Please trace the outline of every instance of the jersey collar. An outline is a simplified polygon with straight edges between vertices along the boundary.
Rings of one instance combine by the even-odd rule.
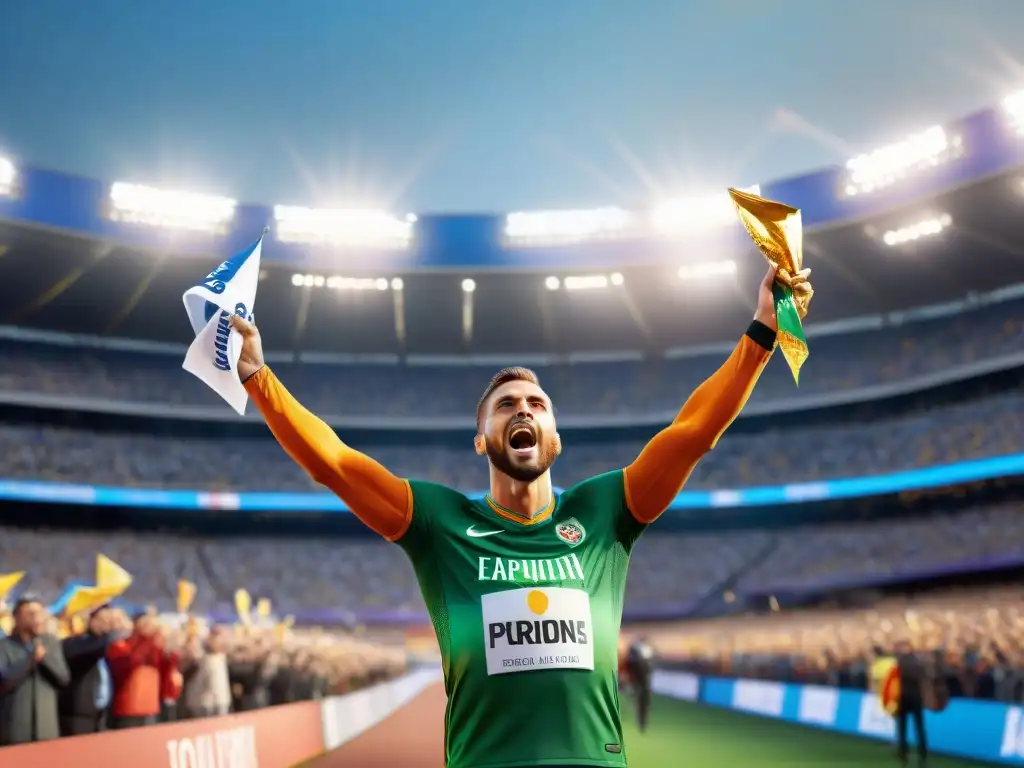
[[[557,500],[557,496],[553,493],[551,499],[547,505],[531,517],[526,516],[498,504],[488,493],[484,498],[491,511],[500,518],[525,526],[533,526],[544,522],[550,519],[555,508]]]

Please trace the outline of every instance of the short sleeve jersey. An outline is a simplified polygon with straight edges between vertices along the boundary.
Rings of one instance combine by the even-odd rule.
[[[627,510],[622,470],[594,477],[560,494],[549,508],[525,525],[488,498],[474,499],[440,485],[411,481],[414,507],[410,527],[398,543],[411,558],[441,649],[448,703],[445,720],[447,768],[512,768],[516,766],[625,766],[626,760],[619,714],[617,679],[618,640],[630,551],[644,528]]]

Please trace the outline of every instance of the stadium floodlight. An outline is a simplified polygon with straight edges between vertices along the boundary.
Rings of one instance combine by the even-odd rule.
[[[401,277],[396,277],[391,280],[390,286],[392,291],[400,292],[400,291],[404,290],[404,282]]]
[[[737,266],[735,261],[729,260],[706,262],[701,263],[684,265],[679,267],[677,273],[678,277],[683,280],[700,279],[721,276],[734,276],[737,272]]]
[[[468,278],[462,280],[461,285],[461,290],[465,293],[473,293],[476,288],[476,284],[474,280]]]
[[[550,291],[556,291],[561,287],[561,282],[557,276],[550,276],[545,279],[545,287]]]
[[[1011,94],[1004,99],[1003,106],[1010,124],[1011,129],[1019,136],[1024,137],[1024,89]]]
[[[10,195],[14,191],[17,179],[17,170],[14,164],[10,159],[0,156],[0,195]]]
[[[318,244],[339,247],[361,247],[388,250],[399,250],[408,248],[412,240],[417,217],[412,213],[400,218],[386,211],[370,209],[322,209],[294,206],[274,205],[275,237],[279,242],[312,245]]]
[[[962,151],[962,139],[958,136],[950,137],[942,126],[932,126],[901,141],[850,159],[846,164],[847,174],[844,186],[845,196],[852,196],[868,193],[887,187],[917,171],[940,165],[960,155]]]
[[[894,230],[886,231],[883,236],[883,241],[887,246],[895,247],[919,240],[923,238],[936,236],[952,225],[952,219],[947,213],[920,220],[910,225]]]
[[[126,223],[165,228],[214,233],[224,233],[234,219],[237,202],[230,198],[162,189],[124,182],[114,182],[109,191],[110,220]]]
[[[599,275],[576,275],[563,278],[562,283],[565,289],[569,291],[592,290],[606,289],[610,286],[622,286],[624,283],[624,277],[619,273],[614,273],[610,275],[597,274]]]
[[[507,245],[526,246],[573,244],[618,237],[628,234],[634,221],[633,214],[623,209],[614,207],[605,208],[511,213],[506,216],[504,231],[504,240]]]
[[[719,193],[673,198],[658,205],[651,211],[650,218],[651,225],[657,233],[666,236],[673,236],[735,224],[736,220],[735,208],[728,193],[724,191]],[[760,185],[754,185],[740,190],[755,195],[760,195]]]

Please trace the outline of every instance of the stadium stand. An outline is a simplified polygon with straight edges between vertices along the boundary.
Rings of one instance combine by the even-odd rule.
[[[813,354],[805,366],[799,396],[853,391],[886,383],[911,383],[923,376],[949,373],[961,367],[1020,354],[1024,328],[1021,318],[1024,302],[1008,300],[928,322],[920,321],[885,329],[822,336],[813,340]],[[0,340],[0,390],[107,400],[195,406],[220,404],[215,394],[196,379],[180,370],[180,352],[157,354],[47,345]],[[496,362],[474,365],[430,365],[429,360],[420,365],[306,364],[274,363],[274,368],[293,393],[311,409],[326,416],[364,415],[401,416],[466,416],[497,366]],[[630,361],[534,366],[562,414],[589,416],[611,414],[667,414],[722,361],[724,346],[714,351],[647,363]],[[771,365],[756,388],[752,402],[766,404],[795,396],[792,381],[784,365]],[[512,354],[504,362],[516,362]],[[423,402],[429,392],[429,407]]]
[[[820,418],[805,425],[788,426],[786,417],[777,417],[759,428],[738,428],[725,436],[699,466],[688,487],[696,489],[732,488],[862,476],[1018,453],[1024,450],[1024,392],[1019,387],[960,402],[936,403],[927,397],[899,411],[877,407],[848,410],[835,419]],[[119,486],[249,491],[313,491],[313,483],[264,431],[256,437],[172,436],[165,427],[158,432],[96,431],[71,426],[7,424],[0,426],[0,438],[7,447],[0,456],[0,471],[5,477]],[[399,443],[363,433],[348,442],[369,452],[398,474],[472,490],[486,487],[487,463],[465,458],[471,435],[460,433],[443,439],[417,434]],[[568,432],[564,437],[565,452],[555,467],[555,481],[566,487],[591,476],[627,465],[641,451],[647,436],[576,437]]]
[[[807,206],[808,244],[821,290],[799,389],[780,360],[768,367],[746,411],[695,472],[686,490],[709,491],[700,504],[673,509],[637,543],[627,587],[626,617],[678,670],[864,689],[873,659],[906,638],[933,652],[953,695],[1020,703],[1024,694],[1024,611],[1019,606],[1024,537],[1017,470],[972,478],[970,484],[889,487],[838,499],[786,495],[801,486],[1024,456],[1023,263],[1010,243],[1019,233],[1019,144],[964,166],[955,151],[923,160],[924,177],[881,198],[850,193],[836,170],[766,186]],[[134,577],[116,605],[133,614],[150,605],[171,645],[198,658],[217,649],[215,624],[231,628],[227,654],[233,687],[274,668],[303,678],[303,699],[348,691],[408,672],[427,620],[412,569],[400,549],[360,533],[341,510],[264,508],[251,516],[239,509],[238,494],[261,491],[295,495],[317,490],[254,417],[237,420],[211,390],[181,370],[185,324],[179,296],[209,266],[197,257],[246,242],[248,227],[273,219],[270,209],[247,206],[237,222],[174,242],[184,256],[157,266],[146,284],[148,249],[167,249],[145,219],[43,217],[11,187],[0,192],[0,395],[0,479],[5,515],[0,534],[0,572],[24,572],[23,588],[56,608],[74,587],[91,581],[99,551]],[[751,315],[732,287],[664,285],[663,268],[675,247],[647,234],[635,241],[571,239],[544,253],[562,276],[543,288],[529,248],[502,241],[500,217],[425,217],[413,245],[381,258],[380,276],[332,277],[331,249],[281,238],[261,271],[259,319],[280,378],[306,406],[330,420],[347,442],[372,454],[396,473],[476,492],[487,487],[487,463],[470,455],[472,408],[489,376],[501,365],[521,362],[536,369],[562,417],[564,452],[554,470],[559,487],[628,464],[695,386],[717,366]],[[79,489],[198,491],[192,507],[104,506]],[[29,177],[88,211],[116,208],[94,185],[32,169]],[[625,287],[612,302],[562,290],[565,277],[593,264],[608,287]],[[430,271],[447,248],[473,242],[471,279]],[[954,147],[969,147],[972,134],[993,142],[994,126],[976,117],[958,124]],[[733,504],[728,494],[766,486],[782,490],[772,504]],[[241,619],[240,591],[274,606],[255,626]],[[925,198],[953,215],[904,225]],[[864,274],[887,276],[884,286],[852,278],[845,262],[855,255]],[[187,615],[208,619],[199,650]],[[762,266],[745,243],[724,253]],[[50,290],[75,269],[86,276],[64,290]],[[236,709],[271,703],[235,694]],[[182,583],[194,589],[194,600],[181,610]],[[928,259],[893,259],[901,247]],[[517,274],[491,275],[494,265],[516,269]],[[679,275],[701,272],[685,263]]]

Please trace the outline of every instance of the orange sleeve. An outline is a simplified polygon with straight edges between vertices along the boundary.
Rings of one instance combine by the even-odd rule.
[[[344,444],[330,426],[303,407],[288,391],[267,365],[245,382],[245,388],[264,417],[269,428],[283,449],[317,482],[335,493],[356,517],[371,529],[390,541],[397,541],[405,534],[412,520],[413,496],[408,481],[398,477],[370,457]]]
[[[715,446],[721,436],[742,410],[772,352],[745,334],[724,365],[694,391],[672,423],[651,439],[634,462],[624,469],[625,492],[628,509],[638,522],[648,525],[660,516],[679,493],[700,459]]]

